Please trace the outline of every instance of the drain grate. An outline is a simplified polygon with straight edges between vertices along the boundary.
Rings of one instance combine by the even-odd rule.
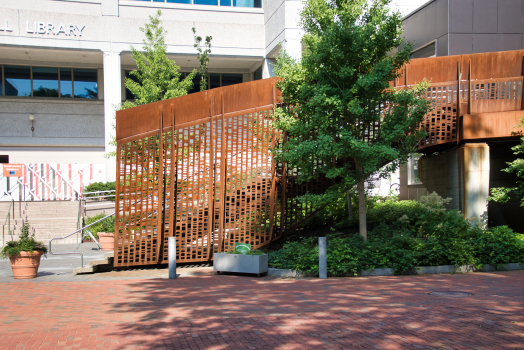
[[[458,298],[462,298],[469,297],[473,295],[473,293],[456,291],[435,291],[433,292],[427,293],[432,296],[443,297]]]

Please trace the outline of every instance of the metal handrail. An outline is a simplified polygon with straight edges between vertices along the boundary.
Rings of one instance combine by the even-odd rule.
[[[8,229],[9,233],[7,234],[11,234],[11,239],[13,239],[13,236],[11,232],[10,220],[11,214],[10,216],[11,208],[12,206],[13,210],[13,220],[15,215],[14,210],[14,199],[11,199],[11,202],[9,206],[6,219],[3,224],[2,229],[3,246],[5,246],[5,228],[6,222],[8,225]]]
[[[102,206],[106,206],[109,204],[87,204],[87,201],[98,198],[116,197],[116,193],[111,195],[106,195],[101,193],[113,192],[117,192],[114,190],[106,190],[108,191],[103,191],[81,192],[79,198],[78,216],[77,221],[77,228],[80,228],[82,224],[82,218],[85,216],[87,207]],[[102,194],[102,195],[98,196],[86,197],[87,194]],[[78,238],[77,241],[78,243]]]
[[[52,241],[56,239],[64,239],[72,235],[89,227],[114,215],[116,213],[112,213],[96,221],[77,230],[63,237],[52,238],[49,242],[49,254],[54,255],[65,255],[76,254],[80,254],[81,258],[81,267],[83,267],[83,254],[80,252],[74,252],[54,253],[52,251]]]

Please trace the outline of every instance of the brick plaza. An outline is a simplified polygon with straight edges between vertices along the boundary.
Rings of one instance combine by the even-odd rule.
[[[509,272],[357,278],[317,279],[294,279],[205,274],[198,276],[183,276],[175,281],[163,278],[143,279],[109,279],[83,281],[0,283],[0,349],[311,349],[524,349],[524,271]],[[438,297],[427,294],[435,291],[457,291],[473,293],[469,298]],[[120,276],[125,277],[127,272],[120,272]]]

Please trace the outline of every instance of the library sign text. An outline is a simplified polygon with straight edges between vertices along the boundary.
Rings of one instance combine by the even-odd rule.
[[[40,21],[26,21],[26,29],[27,33],[36,34],[63,36],[82,36],[82,33],[85,28],[85,25],[81,25],[68,23],[64,25],[63,23],[56,23]],[[13,30],[9,20],[5,19],[4,23],[0,22],[0,32],[12,32]]]

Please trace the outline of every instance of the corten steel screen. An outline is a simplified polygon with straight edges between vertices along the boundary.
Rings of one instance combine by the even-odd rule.
[[[425,96],[431,103],[432,110],[427,113],[419,127],[428,133],[425,138],[420,141],[418,148],[423,149],[442,144],[460,142],[461,126],[461,118],[465,115],[473,115],[481,113],[492,113],[522,110],[523,100],[524,50],[510,51],[415,59],[404,67],[402,76],[392,84],[397,87],[401,88],[419,83],[425,79],[430,83]]]
[[[299,202],[296,197],[308,191],[317,193],[326,187],[324,183],[294,185],[294,169],[286,169],[285,164],[274,164],[270,149],[283,140],[283,135],[274,128],[274,110],[279,101],[279,95],[273,78],[205,91],[116,112],[117,164],[115,250],[115,266],[125,266],[167,263],[167,237],[177,237],[177,262],[211,261],[214,253],[231,249],[235,242],[247,242],[255,248],[265,245],[301,223],[314,212],[312,208]]]

